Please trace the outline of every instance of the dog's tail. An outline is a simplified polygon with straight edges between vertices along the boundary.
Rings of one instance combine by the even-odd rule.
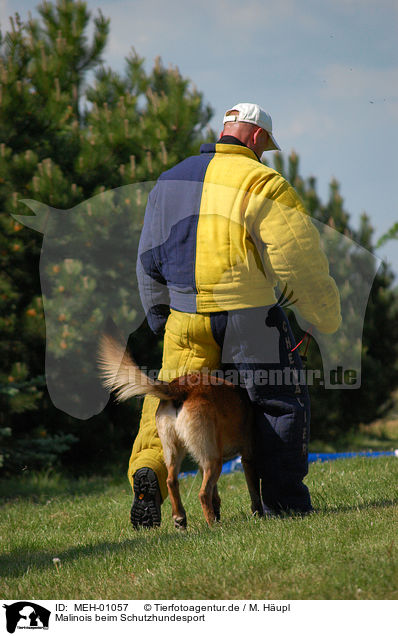
[[[112,391],[116,391],[116,399],[120,402],[135,396],[151,395],[159,398],[163,400],[170,400],[174,399],[171,393],[168,383],[150,379],[146,374],[142,372],[120,342],[112,334],[106,333],[101,337],[98,354],[98,364],[103,385],[108,389]]]

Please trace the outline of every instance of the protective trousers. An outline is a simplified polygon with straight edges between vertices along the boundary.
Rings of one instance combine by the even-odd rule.
[[[297,351],[293,351],[295,344],[288,320],[280,306],[270,306],[204,314],[185,313],[171,310],[166,326],[162,366],[158,378],[168,381],[192,371],[222,372],[223,377],[246,388],[254,409],[254,429],[256,469],[261,479],[261,489],[265,512],[272,514],[286,511],[307,512],[312,509],[308,490],[302,481],[308,471],[308,452],[310,407],[307,387],[303,383],[301,361]],[[160,441],[157,434],[155,416],[159,399],[147,396],[144,401],[139,431],[134,444],[129,464],[128,475],[132,486],[135,471],[143,467],[151,467],[157,475],[163,501],[167,495],[166,479],[167,475]]]

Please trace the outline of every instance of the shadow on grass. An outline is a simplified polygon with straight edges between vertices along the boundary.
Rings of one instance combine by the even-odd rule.
[[[128,488],[127,480],[115,479],[108,477],[100,477],[73,479],[69,479],[56,474],[44,472],[16,478],[0,480],[0,504],[25,499],[35,503],[42,503],[46,500],[53,497],[62,498],[67,498],[77,495],[89,495],[98,493],[102,493],[108,488],[114,486]]]
[[[394,498],[378,500],[365,503],[348,505],[338,505],[334,506],[326,504],[325,507],[318,506],[314,508],[314,511],[308,514],[293,513],[289,514],[288,513],[273,517],[267,516],[263,517],[253,516],[250,512],[246,512],[242,510],[234,514],[228,518],[228,522],[257,521],[255,522],[283,521],[295,519],[304,520],[308,518],[314,518],[314,516],[324,514],[334,514],[373,509],[386,509],[394,507],[398,505],[398,497]]]
[[[97,558],[103,556],[109,556],[109,552],[115,555],[126,552],[133,554],[136,550],[140,550],[144,541],[147,549],[152,542],[154,550],[159,544],[159,530],[139,530],[135,537],[118,542],[103,542],[93,545],[87,545],[72,547],[63,551],[55,550],[38,551],[33,553],[31,551],[18,549],[5,555],[0,555],[0,576],[5,577],[18,578],[30,570],[40,571],[55,570],[53,559],[58,558],[63,566],[70,564],[82,558]],[[182,540],[188,536],[177,532],[173,534],[162,534],[162,545]]]
[[[355,504],[351,505],[338,505],[334,506],[328,505],[324,508],[317,508],[315,512],[328,514],[331,513],[335,514],[337,513],[357,511],[370,510],[375,508],[380,509],[385,509],[397,506],[398,504],[398,497],[391,499],[386,499],[364,503]]]

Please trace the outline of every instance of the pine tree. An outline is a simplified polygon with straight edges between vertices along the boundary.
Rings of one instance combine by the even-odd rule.
[[[146,194],[160,173],[199,149],[200,143],[216,139],[207,125],[213,113],[200,92],[174,67],[165,68],[159,58],[148,73],[144,61],[133,49],[127,58],[123,74],[103,66],[102,59],[109,31],[109,22],[100,12],[93,17],[82,0],[59,0],[40,4],[37,17],[23,23],[17,14],[11,19],[9,31],[0,35],[0,436],[4,471],[55,464],[62,454],[64,465],[74,468],[100,470],[116,457],[124,462],[131,446],[133,428],[137,425],[139,405],[107,406],[104,412],[84,424],[56,409],[48,396],[44,374],[45,327],[39,269],[43,235],[24,226],[11,215],[27,215],[27,209],[20,199],[34,200],[65,211],[84,205],[86,214],[72,218],[63,241],[81,251],[83,247],[92,260],[65,254],[52,264],[51,276],[58,284],[46,298],[46,310],[55,315],[60,327],[53,339],[53,354],[67,358],[81,337],[87,339],[93,324],[100,324],[106,316],[107,289],[135,262],[135,247],[140,230]],[[390,270],[383,266],[376,276],[366,317],[364,334],[363,385],[360,391],[325,391],[318,386],[313,389],[314,434],[327,436],[374,417],[397,382],[397,299]],[[299,173],[299,157],[292,153],[286,167],[281,155],[276,155],[276,166],[300,192],[312,217],[373,251],[372,229],[365,215],[358,230],[353,230],[336,181],[331,182],[329,200],[324,205],[317,194],[315,177],[304,180]],[[160,359],[161,345],[144,325],[132,336],[137,361],[155,368]],[[336,278],[344,279],[349,259],[360,258],[348,250],[346,242],[336,239],[331,244],[331,269]],[[100,286],[92,287],[102,262],[94,248],[109,242],[109,236],[118,237],[106,275]],[[119,315],[126,321],[134,321],[130,295],[121,289],[117,298]],[[65,302],[66,289],[71,298],[79,298],[81,322],[74,324],[72,312],[58,310]],[[115,205],[113,190],[123,186],[132,188],[133,197]],[[127,209],[131,214],[123,236],[117,233],[118,215]],[[312,345],[308,367],[321,368],[320,352]],[[95,209],[96,224],[90,223],[90,198],[100,196]],[[366,261],[357,261],[361,269],[369,267]],[[89,71],[94,74],[91,85],[87,85]],[[96,308],[90,301],[96,293]],[[357,341],[349,347],[361,347]],[[150,360],[143,356],[151,351]]]
[[[378,263],[372,255],[375,248],[373,237],[374,231],[366,214],[362,215],[358,228],[354,229],[350,223],[350,217],[345,209],[338,182],[334,179],[330,182],[329,197],[325,205],[316,194],[316,180],[314,176],[304,181],[299,175],[298,157],[295,153],[290,156],[286,167],[282,155],[276,153],[275,168],[286,176],[299,193],[319,230],[326,240],[327,253],[331,272],[339,287],[346,331],[351,337],[347,339],[336,336],[332,349],[332,363],[344,366],[344,360],[361,360],[361,388],[353,390],[348,389],[326,390],[318,383],[310,389],[312,404],[312,437],[338,441],[340,431],[348,431],[361,423],[368,423],[383,414],[390,404],[391,391],[398,385],[398,297],[393,273],[384,262],[378,269]],[[307,369],[322,369],[322,357],[313,339],[308,352]],[[358,312],[357,301],[363,297],[369,280],[373,282],[367,305],[362,335],[362,313]],[[305,335],[298,327],[295,318],[291,315],[298,341]],[[356,248],[357,244],[365,249]]]
[[[377,242],[376,247],[378,248],[382,246],[387,242],[390,240],[394,239],[398,239],[398,222],[397,222],[393,224],[393,225],[386,233],[381,236]]]
[[[11,469],[26,463],[30,466],[47,465],[77,437],[81,444],[75,447],[76,461],[101,448],[106,452],[120,436],[114,434],[109,418],[110,408],[86,427],[55,409],[46,391],[44,373],[44,347],[45,329],[39,265],[43,236],[15,221],[11,214],[26,215],[27,209],[20,199],[32,199],[62,210],[68,210],[98,194],[123,185],[155,180],[161,171],[198,149],[200,142],[212,134],[206,127],[212,114],[199,92],[174,68],[165,69],[159,58],[149,73],[144,71],[144,60],[133,50],[126,60],[125,74],[118,74],[103,66],[102,59],[109,30],[109,22],[100,12],[92,18],[85,3],[77,0],[58,0],[54,2],[42,2],[38,9],[39,16],[23,23],[17,14],[10,20],[11,29],[1,37],[0,48],[0,252],[1,269],[0,280],[0,395],[1,413],[0,428],[5,448],[5,469]],[[58,310],[61,329],[53,346],[67,361],[68,352],[89,327],[92,317],[90,299],[95,272],[82,271],[86,265],[75,258],[52,264],[60,282],[52,296],[47,298],[46,310],[55,312],[67,285],[70,296],[79,296],[86,322],[76,325]],[[82,223],[82,218],[69,228],[70,234],[64,241],[92,246],[93,223]],[[127,227],[123,245],[118,245],[108,278],[116,276],[125,256],[129,237]],[[132,235],[138,236],[141,222],[138,211],[145,205],[144,195],[139,205],[131,208]],[[96,206],[96,229],[101,225],[101,206]],[[95,426],[102,432],[94,446],[92,430]],[[126,423],[122,435],[131,437],[131,424]],[[124,298],[119,312],[128,312],[128,299]],[[93,85],[87,86],[87,71],[94,73]],[[103,318],[100,308],[93,317],[97,322]],[[91,23],[93,29],[90,42],[86,34]],[[131,263],[136,258],[130,249]],[[143,337],[153,341],[147,332]]]
[[[50,461],[63,449],[67,448],[74,438],[65,434],[49,435],[43,417],[36,409],[45,405],[43,368],[44,324],[38,271],[41,239],[10,217],[22,207],[17,201],[23,197],[48,199],[55,205],[68,207],[73,199],[77,200],[79,192],[69,186],[74,157],[68,151],[76,146],[79,87],[86,70],[99,63],[109,24],[102,17],[96,18],[92,44],[87,47],[82,36],[90,18],[83,3],[60,2],[54,6],[44,2],[38,10],[43,22],[31,19],[24,25],[17,14],[10,19],[11,29],[2,37],[0,60],[1,94],[0,127],[0,167],[1,241],[0,245],[1,273],[0,281],[1,345],[2,420],[11,425],[12,436],[8,438],[8,448],[5,465],[21,465],[21,456],[33,459],[31,465],[42,465],[46,455]],[[36,383],[25,379],[38,377]],[[23,452],[24,445],[31,449]]]

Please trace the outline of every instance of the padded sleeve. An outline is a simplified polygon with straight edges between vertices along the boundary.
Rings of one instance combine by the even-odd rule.
[[[144,224],[139,243],[137,263],[136,269],[139,291],[142,304],[145,311],[149,326],[155,334],[159,334],[163,332],[170,310],[170,302],[167,284],[161,273],[159,266],[155,258],[155,249],[159,246],[152,246],[152,239],[153,235],[152,228],[152,224],[156,222],[156,205],[157,185],[149,195],[144,218]]]
[[[335,282],[329,273],[329,264],[320,244],[320,236],[297,193],[288,182],[276,173],[273,177],[257,187],[255,195],[256,201],[256,213],[252,217],[251,231],[263,260],[265,270],[272,273],[274,279],[287,286],[286,294],[293,292],[292,300],[297,300],[296,306],[302,316],[322,333],[334,333],[339,327],[341,323],[340,296]]]

